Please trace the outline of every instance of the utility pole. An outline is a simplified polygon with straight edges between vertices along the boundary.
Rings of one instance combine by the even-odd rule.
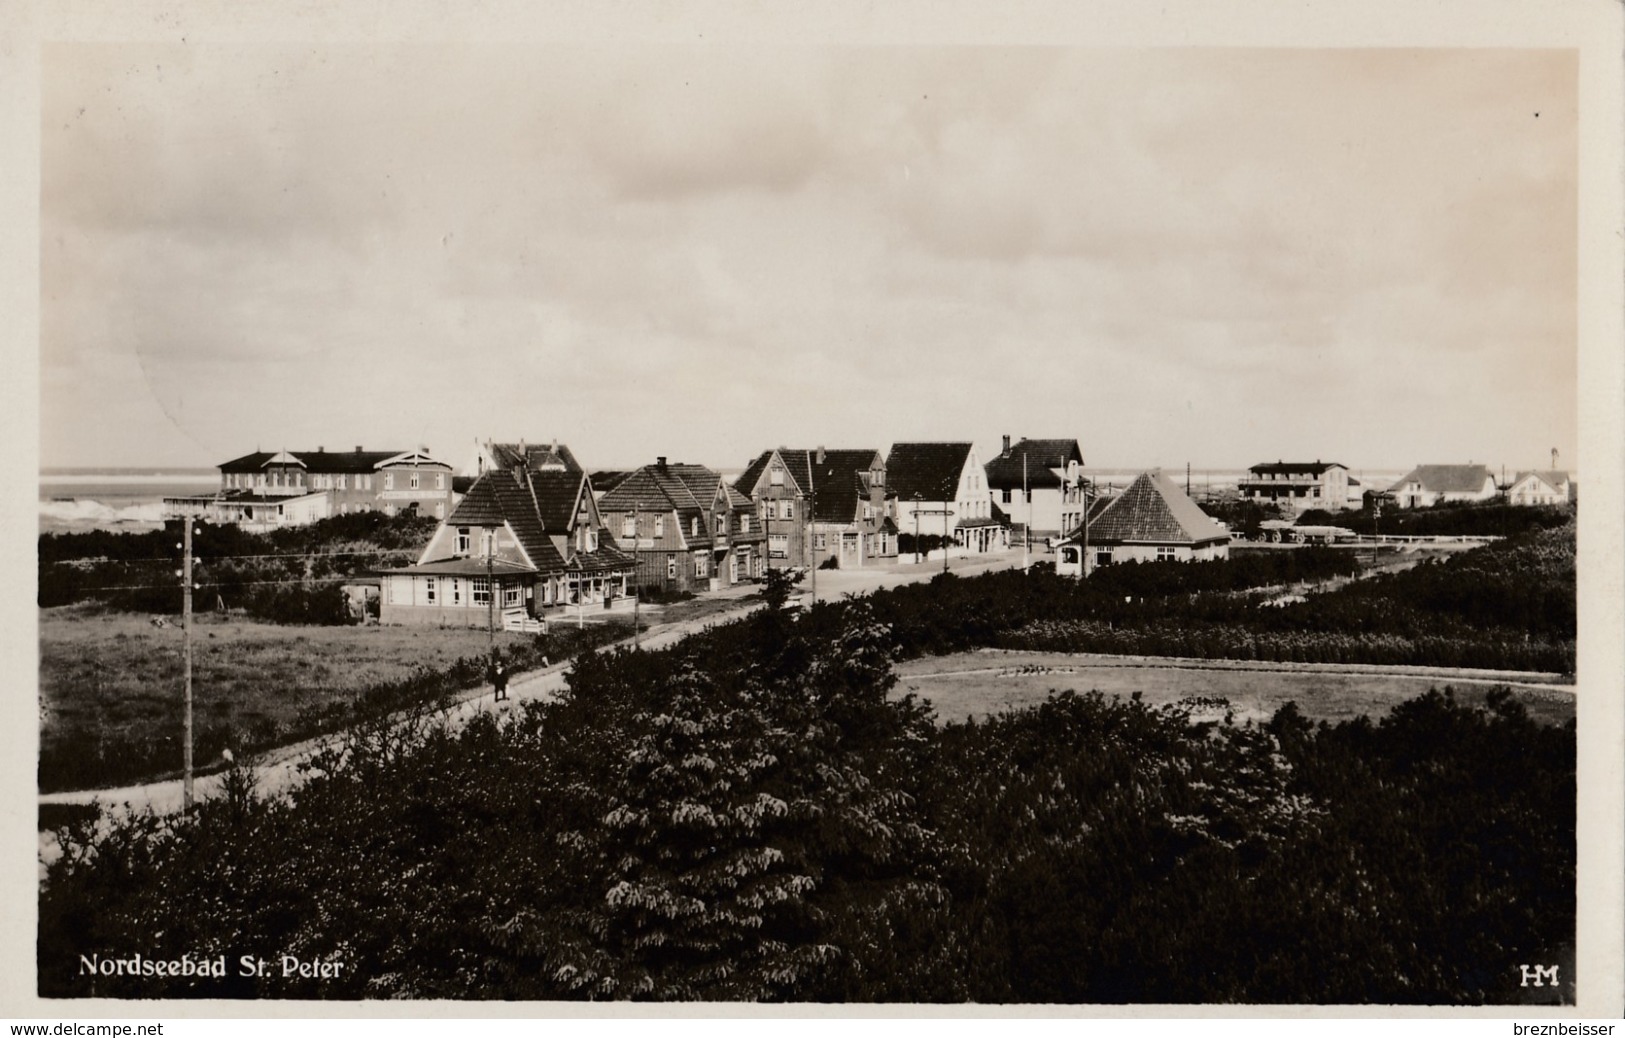
[[[1027,487],[1027,453],[1024,449],[1020,454],[1020,494],[1027,499],[1027,528],[1022,535],[1022,546],[1020,546],[1020,573],[1032,569],[1032,492]]]
[[[919,565],[924,559],[921,551],[919,523],[920,517],[921,495],[917,492],[913,495],[913,515],[915,528],[914,532],[915,564]]]
[[[191,630],[193,583],[193,559],[192,554],[193,516],[183,516],[183,563],[181,573],[183,595],[182,608],[184,707],[183,788],[183,808],[189,812],[194,801],[193,766],[193,683],[192,678],[193,660]]]
[[[943,501],[943,516],[943,574],[949,573],[948,549],[949,537],[948,520],[953,511],[947,507],[947,502]]]
[[[816,513],[816,486],[811,465],[811,453],[807,457],[807,464],[809,495],[809,502],[805,536],[809,554],[812,564],[810,568],[810,590],[811,600],[809,608],[817,603],[817,577],[818,563],[814,529]]]
[[[1088,574],[1088,531],[1090,506],[1088,491],[1088,482],[1080,467],[1079,491],[1083,510],[1082,535],[1080,565],[1080,576],[1085,579]]]
[[[494,637],[494,612],[496,593],[496,588],[494,582],[494,562],[495,530],[485,531],[485,537],[487,573],[488,609],[488,653],[493,660],[495,658]]]
[[[635,502],[632,513],[633,519],[633,535],[631,548],[633,581],[634,623],[632,642],[634,649],[639,647],[640,588],[637,578],[637,573],[639,530],[639,514]]]

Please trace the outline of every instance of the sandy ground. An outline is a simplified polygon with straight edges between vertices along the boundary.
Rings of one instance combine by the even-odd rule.
[[[1418,667],[1329,664],[1278,664],[1263,662],[985,650],[913,660],[899,666],[896,696],[913,693],[930,702],[942,722],[955,722],[1039,704],[1054,691],[1095,691],[1125,697],[1139,691],[1150,704],[1173,704],[1187,697],[1223,698],[1238,722],[1267,720],[1281,705],[1294,700],[1307,717],[1334,723],[1359,716],[1380,717],[1398,703],[1436,687],[1450,686],[1461,700],[1480,703],[1490,689],[1505,685],[1543,723],[1563,723],[1575,716],[1575,686],[1563,683],[1560,675]]]

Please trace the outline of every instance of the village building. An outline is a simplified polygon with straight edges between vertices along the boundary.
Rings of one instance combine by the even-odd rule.
[[[769,567],[812,567],[833,557],[842,568],[859,567],[897,557],[897,529],[887,481],[885,458],[875,449],[793,449],[782,447],[758,454],[735,481],[734,488],[751,499],[764,532]]]
[[[1529,470],[1518,473],[1506,492],[1507,503],[1522,506],[1567,504],[1573,500],[1573,484],[1568,473],[1560,470]]]
[[[255,452],[220,464],[221,488],[212,495],[164,498],[165,516],[193,516],[260,529],[307,524],[327,517],[369,511],[381,511],[389,515],[412,514],[444,519],[453,504],[453,477],[451,466],[430,456],[425,448],[407,451],[367,451],[359,446],[352,452],[302,451]]]
[[[509,443],[496,442],[489,439],[475,443],[473,452],[458,474],[467,477],[477,477],[487,472],[497,470],[507,471],[522,466],[534,471],[560,471],[583,472],[583,468],[567,446],[558,442],[528,444],[524,439]]]
[[[632,607],[629,584],[633,560],[607,531],[585,473],[557,469],[538,472],[519,464],[508,470],[491,470],[480,477],[436,531],[415,565],[381,572],[380,618],[382,623],[482,627],[488,624],[526,629],[553,612],[574,616]]]
[[[1489,501],[1495,498],[1499,492],[1494,476],[1486,466],[1479,464],[1419,465],[1389,488],[1388,495],[1400,508],[1428,507],[1441,503],[1457,503]]]
[[[1028,529],[1033,537],[1050,537],[1069,531],[1081,521],[1081,494],[1083,459],[1080,446],[1075,439],[1021,439],[1012,446],[1010,436],[1004,435],[1002,452],[985,466],[986,479],[997,518],[1004,517],[1005,524]]]
[[[1238,490],[1244,500],[1268,504],[1285,504],[1300,512],[1311,509],[1340,510],[1358,506],[1359,494],[1356,481],[1350,480],[1347,467],[1339,463],[1317,461],[1311,462],[1288,462],[1263,463],[1251,466],[1248,476],[1238,481]]]
[[[1227,558],[1231,539],[1228,529],[1204,513],[1170,478],[1159,472],[1143,473],[1122,493],[1093,504],[1089,522],[1062,541],[1057,548],[1056,573],[1076,577],[1104,566],[1133,561],[1202,561]]]
[[[701,465],[670,463],[662,456],[655,463],[627,474],[613,489],[599,497],[598,506],[613,535],[636,556],[635,587],[665,593],[716,590],[762,576],[766,565],[763,556],[764,533],[751,500],[728,484],[718,473]]]
[[[924,537],[941,536],[972,553],[984,553],[1009,546],[1009,529],[995,517],[984,470],[971,442],[913,442],[893,444],[886,461],[886,475],[896,508],[896,524],[899,531]]]

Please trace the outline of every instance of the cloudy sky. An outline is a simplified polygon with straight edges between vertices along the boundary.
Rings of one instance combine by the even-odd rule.
[[[1358,469],[1470,460],[1527,468],[1576,451],[1576,57],[1563,50],[1149,50],[827,47],[256,47],[175,45],[53,45],[44,50],[41,223],[41,463],[210,465],[256,448],[427,447],[458,464],[477,438],[565,440],[590,468],[643,463],[658,454],[730,468],[770,445],[875,446],[908,439],[974,439],[987,455],[1003,434],[1078,437],[1092,466],[1234,467],[1282,457],[1337,459]]]

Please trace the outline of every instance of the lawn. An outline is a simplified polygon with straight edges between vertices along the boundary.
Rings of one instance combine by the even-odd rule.
[[[488,649],[485,631],[447,628],[282,626],[202,614],[195,617],[193,644],[194,728],[197,766],[204,767],[216,758],[229,739],[257,746],[274,745],[305,716],[348,700],[366,687],[411,676],[418,669],[442,670],[461,657],[481,656]],[[75,606],[40,610],[41,791],[57,789],[58,762],[71,757],[73,774],[154,778],[182,767],[182,633],[179,626],[154,627],[149,617]],[[508,648],[534,636],[497,632],[497,645]]]
[[[1496,684],[1458,673],[1368,673],[1379,668],[1349,668],[1360,673],[1317,671],[1301,665],[1248,664],[1249,668],[1278,666],[1286,669],[1253,669],[1207,665],[1189,669],[1160,666],[1123,657],[1031,652],[974,651],[946,656],[919,658],[899,665],[896,696],[912,692],[931,702],[942,722],[953,722],[1038,704],[1052,692],[1097,690],[1125,698],[1138,691],[1151,705],[1172,704],[1184,700],[1227,700],[1228,706],[1197,712],[1204,718],[1232,711],[1237,722],[1267,720],[1283,703],[1294,700],[1307,718],[1335,723],[1359,716],[1380,717],[1395,705],[1435,687],[1451,686],[1460,700],[1476,704]],[[1574,717],[1573,693],[1525,676],[1511,685],[1518,700],[1542,723],[1560,724]]]

